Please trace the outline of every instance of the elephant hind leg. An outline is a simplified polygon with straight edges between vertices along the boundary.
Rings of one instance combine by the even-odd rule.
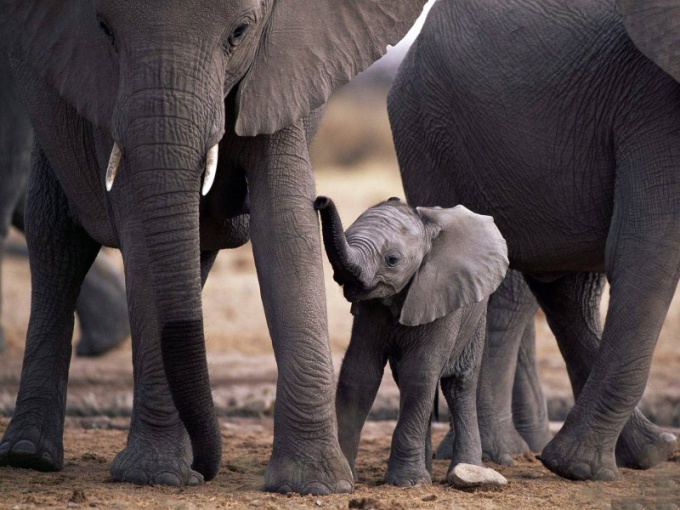
[[[34,168],[29,186],[27,224],[27,238],[31,260],[31,276],[32,282],[31,311],[22,374],[15,412],[0,444],[0,464],[46,471],[59,470],[63,467],[63,446],[62,442],[66,397],[66,386],[71,355],[71,342],[74,325],[74,308],[81,284],[100,247],[83,229],[71,221],[67,201],[41,149],[37,147],[34,151]]]

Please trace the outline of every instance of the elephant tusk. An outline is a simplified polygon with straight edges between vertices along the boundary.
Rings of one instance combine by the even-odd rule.
[[[203,184],[202,189],[202,194],[203,196],[207,195],[211,188],[214,182],[216,176],[218,160],[218,154],[219,144],[215,144],[208,152],[206,159],[205,171]]]
[[[115,178],[119,168],[122,156],[122,153],[117,143],[114,144],[110,157],[107,169],[106,178],[106,187],[107,191],[111,191]]]

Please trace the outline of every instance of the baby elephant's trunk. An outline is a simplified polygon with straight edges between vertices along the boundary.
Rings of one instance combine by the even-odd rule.
[[[319,196],[315,201],[314,205],[315,209],[319,211],[322,225],[322,232],[325,249],[329,260],[334,270],[334,280],[341,285],[348,284],[360,284],[361,267],[357,262],[357,257],[355,251],[347,242],[341,220],[334,203],[329,197]]]

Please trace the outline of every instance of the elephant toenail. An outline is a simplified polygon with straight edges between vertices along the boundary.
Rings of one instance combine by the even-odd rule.
[[[194,475],[189,478],[187,485],[192,486],[197,486],[202,484],[203,483],[202,476],[200,479],[198,476]]]
[[[132,483],[140,485],[146,485],[150,483],[149,478],[146,472],[140,469],[133,469],[126,472],[123,477],[120,481]]]
[[[42,460],[46,462],[47,463],[53,463],[53,459],[51,454],[49,452],[45,451],[41,456]]]
[[[346,480],[343,480],[338,482],[337,487],[337,492],[340,493],[350,493],[352,492],[354,487],[352,483]]]
[[[320,482],[311,482],[305,486],[301,492],[304,495],[308,494],[319,495],[326,495],[331,494],[330,488],[326,485]]]
[[[278,487],[276,492],[277,492],[281,494],[286,494],[294,492],[291,486],[285,484]]]
[[[663,442],[670,443],[674,443],[677,441],[677,437],[673,434],[668,432],[665,432],[661,434],[661,438]]]
[[[609,481],[614,481],[618,479],[618,473],[608,468],[604,468],[599,472],[597,476],[597,480],[611,482]]]
[[[10,449],[10,445],[9,442],[6,442],[0,445],[0,456],[8,453]]]
[[[34,443],[30,441],[26,440],[19,440],[12,448],[12,454],[29,455],[34,455],[36,452],[36,447]]]
[[[576,463],[571,470],[571,473],[574,479],[579,480],[586,480],[592,478],[592,472],[591,468],[588,464],[584,463]]]
[[[501,455],[499,464],[505,466],[512,466],[513,464],[513,460],[512,456],[506,453],[506,454]]]
[[[167,472],[162,472],[155,477],[153,485],[158,485],[173,486],[177,487],[182,485],[181,481],[179,477],[173,473]]]

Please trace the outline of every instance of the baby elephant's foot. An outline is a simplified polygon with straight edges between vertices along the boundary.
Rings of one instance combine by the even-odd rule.
[[[419,466],[415,465],[412,463],[404,463],[396,466],[389,466],[384,479],[385,483],[399,487],[409,487],[421,484],[432,484],[431,476],[425,465]]]
[[[63,445],[60,438],[49,438],[45,435],[44,430],[36,426],[21,426],[20,419],[15,418],[10,424],[0,443],[0,466],[9,466],[46,472],[63,470]]]
[[[636,469],[648,469],[667,460],[676,448],[677,440],[676,436],[660,428],[649,421],[637,408],[623,429],[616,446],[616,460],[618,466]]]
[[[450,428],[446,435],[442,440],[438,446],[435,453],[435,459],[444,459],[448,460],[452,458],[453,450],[453,445],[455,434],[454,430]]]
[[[137,439],[128,442],[128,446],[117,455],[111,465],[110,472],[115,481],[144,485],[191,486],[203,483],[203,475],[191,469],[192,457],[191,448],[184,444],[178,444],[172,442],[146,441]]]
[[[530,451],[530,448],[514,427],[512,421],[504,421],[493,424],[489,423],[483,427],[480,423],[480,434],[482,446],[482,459],[485,461],[490,461],[500,465],[509,466],[513,466],[513,456],[521,454]]]
[[[324,495],[339,493],[350,493],[353,489],[354,476],[338,444],[330,438],[326,440],[307,441],[304,450],[296,446],[291,452],[284,452],[280,449],[273,452],[265,473],[265,490],[272,492]]]
[[[618,479],[618,471],[615,460],[613,448],[608,446],[600,437],[590,437],[585,434],[574,435],[563,428],[543,450],[538,459],[552,472],[564,478],[575,480],[613,481]]]
[[[495,470],[481,466],[470,464],[460,463],[449,470],[446,478],[447,482],[454,487],[460,489],[473,488],[485,486],[499,486],[507,484],[507,479]]]

